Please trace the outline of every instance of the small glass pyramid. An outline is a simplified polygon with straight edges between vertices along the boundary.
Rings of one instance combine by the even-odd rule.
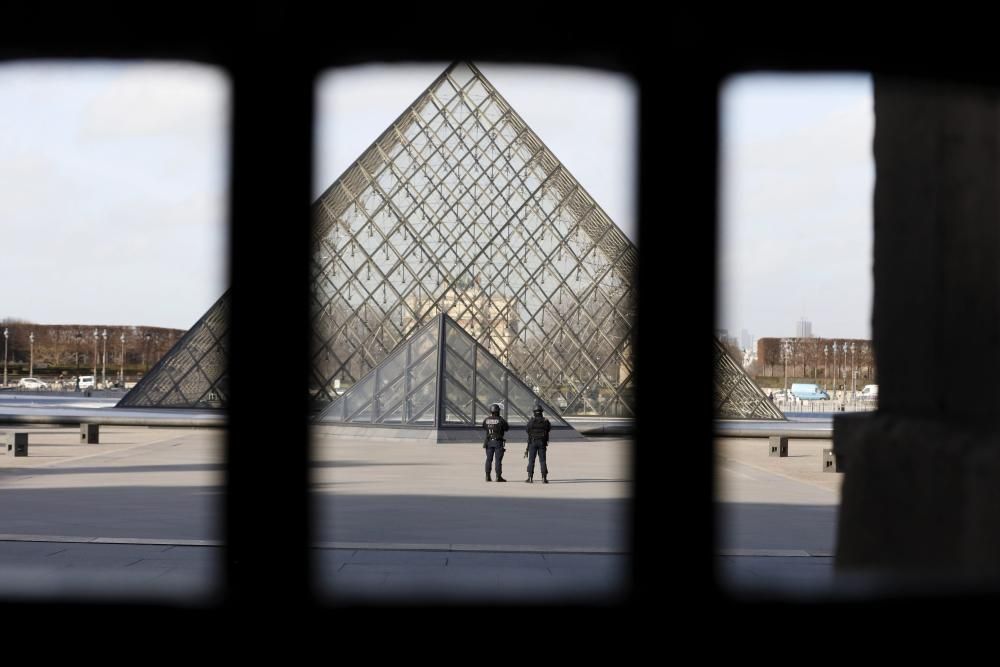
[[[206,313],[114,407],[140,408],[224,408],[228,399],[227,350],[228,318],[230,304],[228,290]]]
[[[447,315],[440,314],[399,345],[374,369],[345,391],[318,418],[319,423],[436,428],[477,428],[489,413],[489,406],[495,403],[501,405],[501,413],[513,427],[524,426],[531,417],[535,402],[541,404],[554,429],[573,429],[557,413],[488,351]]]
[[[715,344],[715,363],[714,382],[715,416],[720,419],[747,419],[786,420],[784,414],[774,405],[763,391],[728,354],[724,346],[718,339],[713,337]]]

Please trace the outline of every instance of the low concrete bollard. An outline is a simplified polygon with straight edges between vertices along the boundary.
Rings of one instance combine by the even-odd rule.
[[[28,456],[28,432],[11,432],[4,434],[3,445],[4,453],[13,456]]]
[[[769,456],[786,457],[788,456],[788,436],[769,436]]]
[[[81,444],[99,444],[99,424],[80,424],[80,440]]]
[[[823,463],[822,472],[842,472],[836,456],[832,448],[823,448]]]

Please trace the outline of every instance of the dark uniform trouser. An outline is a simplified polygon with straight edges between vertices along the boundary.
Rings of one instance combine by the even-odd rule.
[[[548,472],[546,462],[546,443],[542,440],[534,440],[529,443],[528,450],[528,461],[527,472],[533,475],[536,453],[540,461],[540,468],[542,476],[547,476]]]
[[[502,474],[502,460],[505,450],[502,441],[491,440],[487,442],[486,453],[485,473],[490,473],[491,465],[495,455],[495,470],[498,477]]]

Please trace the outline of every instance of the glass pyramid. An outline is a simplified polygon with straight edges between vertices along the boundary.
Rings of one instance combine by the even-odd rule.
[[[725,346],[714,336],[715,348],[714,394],[716,411],[715,416],[720,419],[753,419],[786,420],[784,414],[771,402],[763,391],[730,356],[726,351]]]
[[[229,303],[228,290],[208,311],[171,349],[118,403],[115,407],[206,408],[224,408],[228,397],[226,368]]]
[[[636,248],[477,69],[469,63],[454,63],[431,84],[314,204],[312,396],[322,405],[336,397],[335,383],[356,384],[438,314],[446,314],[550,404],[571,415],[634,416],[634,361],[631,342],[636,305],[633,276],[637,262]],[[456,396],[444,403],[456,418],[478,416],[479,396]]]
[[[558,406],[563,414],[633,417],[635,407],[632,333],[637,309],[633,275],[638,261],[636,248],[477,69],[467,62],[450,65],[313,205],[312,397],[322,407],[338,396],[337,385],[354,385],[433,318],[446,313],[547,404]],[[120,403],[124,407],[224,407],[228,292]],[[456,408],[477,411],[457,398]]]
[[[501,405],[501,413],[513,427],[524,426],[531,417],[535,402],[541,403],[553,429],[572,429],[548,404],[541,400],[494,356],[447,315],[439,315],[424,325],[383,359],[379,365],[355,383],[321,413],[317,421],[321,423],[429,428],[478,428],[494,402]]]

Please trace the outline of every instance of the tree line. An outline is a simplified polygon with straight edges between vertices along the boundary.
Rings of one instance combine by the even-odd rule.
[[[118,369],[122,364],[122,353],[124,348],[124,367],[144,371],[154,365],[184,334],[184,330],[159,327],[108,325],[57,325],[33,323],[29,321],[8,318],[0,321],[0,329],[7,329],[7,367],[23,365],[26,374],[32,359],[36,375],[47,369],[74,370],[78,369],[82,372],[95,367],[95,349],[97,369],[101,369],[102,359],[107,368]],[[121,339],[124,333],[124,346]]]
[[[808,338],[789,337],[785,338],[760,338],[757,342],[757,359],[748,371],[753,375],[765,377],[782,377],[786,372],[789,377],[822,379],[837,377],[842,381],[845,376],[850,379],[852,370],[857,370],[859,380],[866,380],[870,383],[877,383],[877,371],[872,341],[864,339],[824,338]]]

